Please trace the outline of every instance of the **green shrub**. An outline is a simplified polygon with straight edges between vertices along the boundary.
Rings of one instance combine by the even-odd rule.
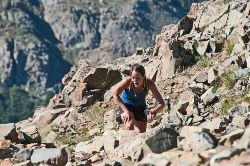
[[[231,55],[232,52],[235,44],[233,42],[227,41],[225,44],[224,48],[228,55]]]
[[[196,58],[196,63],[197,61],[196,65],[200,68],[204,68],[209,66],[209,61],[207,57],[199,56],[194,57]]]
[[[231,95],[226,95],[228,96],[224,96],[225,99],[221,107],[220,113],[223,117],[223,115],[227,115],[228,114],[228,110],[233,107],[236,103],[236,101],[235,97]]]
[[[217,77],[212,83],[211,85],[212,87],[212,92],[215,93],[217,92],[218,88],[222,86],[222,81],[221,77]]]
[[[233,88],[236,83],[236,77],[234,73],[232,72],[226,72],[222,74],[222,78],[223,84],[224,85],[228,88],[231,88],[229,89]]]

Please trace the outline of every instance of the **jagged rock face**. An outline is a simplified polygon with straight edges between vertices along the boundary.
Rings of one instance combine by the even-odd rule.
[[[246,1],[236,1],[238,2],[230,1],[225,2],[221,0],[216,1],[209,1],[198,4],[194,3],[191,7],[189,14],[175,25],[170,25],[163,27],[161,34],[157,35],[154,55],[159,57],[160,61],[157,67],[158,71],[156,76],[156,80],[160,80],[168,78],[174,75],[178,69],[180,69],[193,63],[192,57],[195,55],[205,56],[209,58],[215,53],[222,52],[225,48],[227,43],[233,43],[231,46],[232,54],[236,55],[243,54],[242,50],[246,50],[243,57],[242,56],[237,60],[243,67],[248,65],[238,61],[240,61],[249,57],[248,51],[249,47],[249,34],[248,30],[249,24],[249,3]]]
[[[123,0],[115,1],[87,1],[83,2],[78,0],[70,1],[55,1],[43,0],[42,3],[44,7],[44,18],[51,26],[57,39],[61,41],[64,47],[67,48],[78,50],[80,56],[90,59],[91,63],[102,63],[118,57],[131,55],[137,46],[145,47],[150,46],[154,39],[154,37],[161,26],[171,22],[175,22],[184,15],[184,11],[179,4],[173,1],[168,2],[162,1],[146,1],[148,0],[141,1],[137,0],[129,1],[121,1]],[[93,48],[95,52],[90,52]],[[157,22],[153,21],[157,19]]]
[[[28,8],[25,3],[20,2],[10,3],[12,2],[6,3],[2,2],[1,8],[5,8],[0,12],[1,26],[1,37],[0,41],[1,45],[0,61],[1,75],[0,73],[1,83],[5,86],[17,85],[22,86],[27,90],[33,90],[33,93],[37,94],[41,94],[49,87],[53,87],[57,83],[58,83],[65,72],[69,70],[70,65],[66,61],[62,59],[62,54],[56,46],[56,39],[50,34],[51,30],[49,30],[47,23],[40,18],[41,12],[39,14],[39,8],[32,7]]]

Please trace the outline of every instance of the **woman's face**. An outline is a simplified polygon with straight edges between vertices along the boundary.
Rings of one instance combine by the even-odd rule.
[[[133,70],[131,74],[132,80],[132,82],[136,88],[143,86],[144,81],[142,80],[144,80],[144,76],[143,76],[138,72],[134,70]]]

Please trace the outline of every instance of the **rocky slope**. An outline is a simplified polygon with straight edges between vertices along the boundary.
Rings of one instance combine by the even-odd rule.
[[[62,81],[65,86],[62,92],[53,97],[47,107],[37,109],[33,117],[15,124],[0,125],[1,135],[0,154],[1,162],[5,164],[9,163],[19,163],[35,165],[42,163],[56,165],[90,165],[202,165],[250,165],[249,154],[250,91],[250,74],[249,39],[250,3],[246,0],[218,0],[193,4],[188,15],[181,20],[175,25],[169,25],[162,28],[162,32],[157,36],[155,48],[138,49],[133,56],[126,58],[121,58],[111,63],[96,67],[92,67],[86,60],[80,60],[64,77]],[[129,65],[138,62],[144,65],[148,76],[155,80],[164,99],[167,104],[166,108],[154,119],[150,119],[146,133],[140,133],[123,130],[121,126],[114,121],[116,107],[113,103],[111,93],[115,84],[129,73]],[[152,94],[148,94],[147,103],[150,110],[155,104]]]

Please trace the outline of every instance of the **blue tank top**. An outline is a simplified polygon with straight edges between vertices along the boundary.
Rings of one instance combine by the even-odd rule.
[[[146,108],[146,96],[148,92],[148,90],[145,84],[143,91],[137,94],[135,92],[131,85],[130,85],[129,89],[124,89],[121,94],[121,97],[120,95],[122,102],[126,105],[127,105],[137,108]]]

